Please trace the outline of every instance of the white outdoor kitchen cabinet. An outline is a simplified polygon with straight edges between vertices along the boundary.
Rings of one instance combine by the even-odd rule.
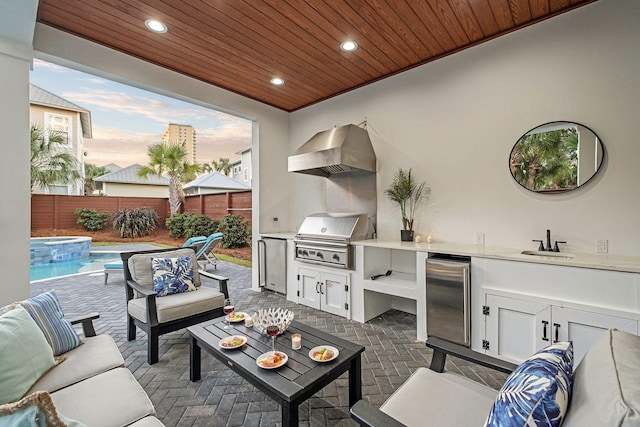
[[[555,341],[573,340],[575,364],[579,363],[586,352],[606,328],[617,328],[637,335],[639,315],[638,274],[592,269],[474,258],[472,262],[472,289],[472,349],[519,364],[532,354]]]
[[[598,339],[603,331],[610,328],[616,328],[638,335],[638,321],[632,318],[600,313],[596,307],[585,307],[581,309],[569,308],[556,305],[537,299],[528,298],[524,295],[514,294],[507,296],[507,293],[500,295],[485,292],[485,332],[483,347],[487,354],[516,363],[521,362],[537,351],[555,342],[562,341],[573,341],[574,355],[574,364],[578,363],[592,344]]]
[[[298,285],[297,292],[297,302],[311,307],[344,317],[350,319],[350,273],[345,270],[344,272],[333,269],[326,269],[304,266],[306,267],[298,266],[296,276]]]

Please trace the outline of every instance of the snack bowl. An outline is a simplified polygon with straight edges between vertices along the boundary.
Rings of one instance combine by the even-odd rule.
[[[294,318],[294,314],[291,310],[279,308],[271,308],[267,309],[260,309],[253,317],[253,327],[258,330],[261,334],[266,334],[266,328],[271,325],[276,325],[280,328],[279,335],[283,334],[290,325]]]

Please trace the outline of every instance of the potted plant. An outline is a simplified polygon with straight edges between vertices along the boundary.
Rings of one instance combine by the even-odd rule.
[[[390,200],[398,204],[401,211],[403,227],[401,231],[401,241],[413,241],[414,232],[413,228],[415,211],[418,206],[429,196],[430,189],[425,182],[417,183],[413,177],[411,168],[407,171],[399,168],[394,177],[393,181],[385,191]]]

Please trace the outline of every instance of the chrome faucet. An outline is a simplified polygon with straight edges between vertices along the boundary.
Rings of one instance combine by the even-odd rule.
[[[542,240],[531,240],[534,242],[539,242],[539,244],[538,251],[559,252],[560,252],[558,245],[560,243],[564,244],[567,241],[555,241],[554,247],[553,245],[552,247],[551,240],[551,233],[549,229],[547,229],[546,240],[546,248]]]

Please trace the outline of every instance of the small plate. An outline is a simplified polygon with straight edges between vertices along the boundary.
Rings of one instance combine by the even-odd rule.
[[[231,318],[229,318],[228,314],[225,318],[225,320],[229,320],[229,322],[234,323],[240,322],[244,321],[247,314],[244,312],[236,312],[231,315]]]
[[[278,368],[286,364],[288,360],[288,356],[284,353],[279,351],[274,351],[280,359],[277,363],[273,364],[269,360],[273,358],[274,352],[270,351],[259,356],[256,360],[258,366],[264,369],[273,369]]]
[[[322,345],[312,348],[309,352],[309,357],[313,360],[317,362],[328,362],[333,360],[338,357],[339,353],[338,349],[332,346],[328,345]],[[331,357],[322,360],[315,357],[314,356],[315,353],[322,351],[322,349],[325,349],[325,351],[329,351],[333,353]]]
[[[247,337],[239,335],[232,336],[226,337],[219,341],[219,347],[223,349],[233,349],[241,347],[247,342]]]

